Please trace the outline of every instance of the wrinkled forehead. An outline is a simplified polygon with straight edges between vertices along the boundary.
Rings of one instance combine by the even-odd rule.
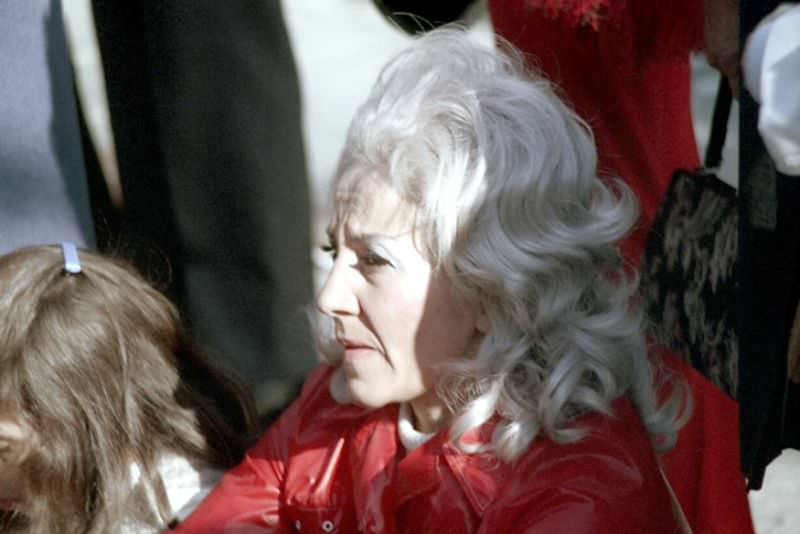
[[[335,234],[342,230],[355,235],[370,234],[399,235],[414,230],[416,208],[406,200],[385,180],[374,174],[358,174],[350,173],[339,178],[334,193],[334,216],[328,229],[329,233]]]

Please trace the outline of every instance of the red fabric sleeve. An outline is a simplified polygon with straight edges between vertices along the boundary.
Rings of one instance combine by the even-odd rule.
[[[310,374],[299,397],[263,435],[239,465],[226,472],[219,484],[200,505],[175,531],[184,534],[219,534],[223,533],[249,534],[290,532],[290,527],[282,521],[281,512],[283,480],[291,442],[297,432],[304,400],[320,388],[327,387],[330,369],[326,367],[319,367]]]

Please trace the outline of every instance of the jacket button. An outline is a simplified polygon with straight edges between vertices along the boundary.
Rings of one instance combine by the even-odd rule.
[[[302,524],[300,520],[298,519],[299,520],[295,520],[294,525],[295,530],[299,532],[300,532],[302,528]]]
[[[322,530],[326,533],[331,533],[334,529],[334,524],[331,520],[326,520],[322,522],[321,526]]]

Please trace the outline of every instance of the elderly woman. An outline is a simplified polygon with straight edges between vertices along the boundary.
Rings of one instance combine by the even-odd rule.
[[[331,325],[325,364],[311,374],[299,399],[271,427],[241,465],[228,472],[216,490],[182,526],[185,532],[278,532],[487,533],[492,532],[672,534],[683,530],[682,514],[659,467],[656,451],[672,446],[687,404],[681,389],[658,396],[639,315],[630,305],[635,287],[614,244],[628,232],[636,217],[635,203],[625,186],[596,178],[596,153],[589,128],[557,97],[548,82],[525,72],[516,53],[485,50],[456,30],[437,30],[420,39],[385,68],[366,103],[359,110],[350,129],[335,181],[335,215],[329,230],[333,266],[316,304]]]

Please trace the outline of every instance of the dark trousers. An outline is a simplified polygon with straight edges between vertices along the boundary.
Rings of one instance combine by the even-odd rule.
[[[302,140],[298,80],[278,1],[152,0],[92,0],[105,73],[125,204],[119,231],[108,227],[103,233],[106,247],[127,249],[142,268],[161,278],[186,315],[196,338],[244,376],[251,385],[275,393],[259,400],[267,405],[281,403],[282,386],[298,383],[314,362],[304,311],[312,296],[310,256],[309,197]]]
[[[777,173],[757,131],[758,106],[744,89],[740,97],[740,146],[738,304],[738,327],[740,350],[738,399],[740,407],[742,463],[752,489],[760,489],[766,467],[785,447],[800,447],[800,404],[796,388],[787,383],[787,352],[790,329],[800,295],[800,226],[797,221],[800,210],[800,182],[797,177],[784,176]],[[760,20],[777,6],[777,1],[741,0],[740,32],[742,43]]]

